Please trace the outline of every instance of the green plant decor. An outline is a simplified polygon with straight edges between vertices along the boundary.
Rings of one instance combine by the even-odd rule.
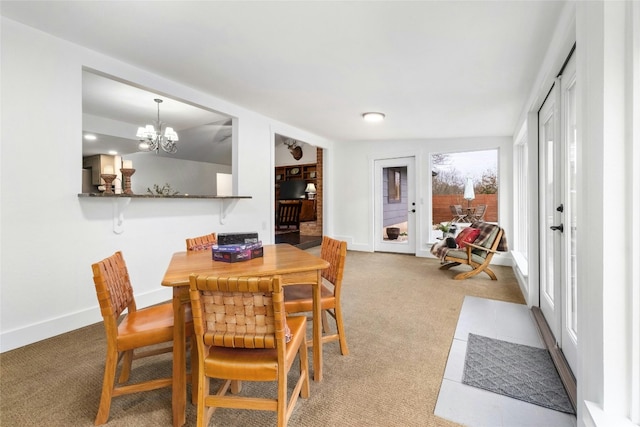
[[[442,231],[444,233],[449,233],[452,224],[451,221],[450,221],[445,224],[440,223],[435,225],[434,228],[434,229]]]

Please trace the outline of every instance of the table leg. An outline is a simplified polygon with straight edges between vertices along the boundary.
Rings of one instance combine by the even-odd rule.
[[[180,427],[185,424],[186,420],[186,350],[185,311],[182,299],[182,295],[184,291],[181,287],[173,287],[174,330],[173,357],[172,414],[173,412],[173,427]]]
[[[323,353],[322,350],[322,333],[321,298],[321,287],[320,285],[322,280],[321,271],[318,269],[316,282],[313,286],[313,357],[314,379],[316,382],[322,381],[322,367],[323,363],[322,358]]]

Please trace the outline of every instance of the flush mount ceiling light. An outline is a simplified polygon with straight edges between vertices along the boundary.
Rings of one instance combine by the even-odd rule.
[[[86,140],[92,141],[97,139],[97,137],[95,135],[91,134],[85,134],[84,137],[85,141]]]
[[[363,119],[368,122],[380,122],[384,120],[385,116],[385,114],[378,112],[367,112],[362,114]]]
[[[160,104],[164,101],[161,99],[153,99],[157,104],[157,119],[154,125],[146,125],[146,127],[139,127],[136,136],[140,139],[139,150],[144,151],[154,151],[158,153],[160,148],[164,151],[172,154],[177,152],[177,146],[178,136],[171,126],[164,128],[164,123],[160,119]]]

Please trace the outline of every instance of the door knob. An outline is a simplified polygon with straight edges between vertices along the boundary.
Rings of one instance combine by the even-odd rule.
[[[563,228],[563,224],[561,224],[557,226],[551,226],[550,228],[551,230],[563,232],[564,226]]]

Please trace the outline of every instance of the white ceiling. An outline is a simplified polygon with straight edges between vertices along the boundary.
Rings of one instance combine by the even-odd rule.
[[[91,2],[79,1],[21,2],[1,1],[1,13],[7,17],[190,86],[329,139],[341,141],[511,135],[550,40],[564,2],[545,1],[396,1],[182,2]],[[364,123],[360,115],[366,111],[382,111],[388,117],[382,124]]]

